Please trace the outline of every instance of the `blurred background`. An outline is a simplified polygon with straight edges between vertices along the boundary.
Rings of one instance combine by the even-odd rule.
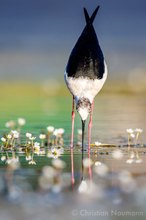
[[[99,3],[101,7],[97,16],[94,22],[94,26],[96,31],[107,62],[109,67],[109,80],[125,81],[137,78],[139,83],[140,77],[146,82],[146,76],[145,72],[146,68],[146,30],[145,26],[146,18],[146,0],[124,0],[120,1],[114,0],[110,1],[104,0],[73,0],[75,1],[67,0],[58,1],[56,0],[0,0],[0,77],[1,81],[22,81],[31,82],[44,81],[53,79],[63,79],[63,75],[68,58],[71,51],[85,24],[85,21],[83,13],[83,6],[88,9],[90,15]]]

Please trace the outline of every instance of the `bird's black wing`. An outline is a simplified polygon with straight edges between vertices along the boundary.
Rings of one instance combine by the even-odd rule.
[[[83,31],[73,49],[70,55],[66,69],[66,71],[68,75],[68,77],[73,77],[77,78],[82,76],[83,77],[87,77],[91,79],[102,79],[104,72],[104,59],[103,54],[100,47],[94,28],[92,24],[97,12],[99,7],[97,7],[93,13],[91,17],[90,18],[86,9],[84,9],[84,12],[86,21],[86,25]]]

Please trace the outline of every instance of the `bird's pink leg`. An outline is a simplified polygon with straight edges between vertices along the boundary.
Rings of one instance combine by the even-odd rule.
[[[75,117],[74,106],[74,98],[73,96],[72,109],[72,126],[71,139],[70,147],[73,148],[73,144],[74,134],[74,121]]]
[[[71,156],[71,182],[73,186],[75,181],[74,178],[74,163],[73,150],[73,146],[74,132],[74,121],[75,117],[74,106],[74,98],[73,96],[72,110],[72,125],[71,140],[70,146]]]
[[[89,166],[89,178],[92,179],[92,174],[90,162],[90,150],[91,136],[92,121],[93,108],[94,106],[94,100],[91,106],[90,120],[88,126],[88,152]]]

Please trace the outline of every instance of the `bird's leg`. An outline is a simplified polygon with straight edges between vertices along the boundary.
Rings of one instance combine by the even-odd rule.
[[[75,117],[74,106],[74,98],[73,96],[72,109],[72,125],[71,140],[70,146],[71,156],[71,182],[73,186],[75,181],[74,178],[74,164],[73,149],[73,145],[74,131],[74,121]]]
[[[84,140],[85,126],[85,120],[82,120],[82,175],[81,180],[83,180],[84,174],[83,160],[84,158]]]
[[[89,166],[89,178],[92,179],[92,174],[90,160],[90,150],[91,136],[92,121],[92,116],[93,112],[94,102],[92,102],[91,109],[90,118],[88,126],[88,152]]]
[[[74,121],[75,117],[74,104],[74,98],[73,96],[72,109],[72,126],[71,139],[70,147],[73,148],[73,144],[74,134]]]
[[[94,101],[91,106],[90,121],[89,119],[88,130],[88,153],[90,153],[90,149],[91,135],[92,121],[92,115],[93,113]]]

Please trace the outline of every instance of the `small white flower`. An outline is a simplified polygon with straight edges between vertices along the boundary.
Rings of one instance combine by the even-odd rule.
[[[48,158],[52,158],[53,156],[51,151],[48,151],[47,156]]]
[[[5,161],[6,160],[6,156],[2,156],[1,159],[1,161]]]
[[[1,140],[2,142],[6,142],[6,138],[2,137]]]
[[[36,162],[33,160],[32,160],[27,163],[30,165],[36,165]]]
[[[123,158],[123,152],[121,150],[117,149],[112,152],[112,157],[115,159],[119,160]]]
[[[36,139],[36,137],[30,137],[29,139],[32,141]]]
[[[40,147],[40,143],[39,142],[35,142],[34,145],[35,149],[36,148]]]
[[[26,161],[32,160],[32,159],[31,155],[27,155],[29,156],[26,156],[25,160],[26,158]]]
[[[61,154],[65,153],[64,152],[64,148],[62,147],[57,147],[59,148],[55,147],[52,147],[51,150],[48,151],[47,157],[56,159],[57,158],[61,156]]]
[[[61,135],[63,135],[65,131],[63,128],[59,128],[58,130],[58,134]]]
[[[29,138],[33,137],[32,136],[32,134],[30,133],[26,133],[26,137]]]
[[[18,123],[20,126],[24,126],[26,122],[27,121],[23,118],[18,118]]]
[[[54,136],[58,136],[58,129],[55,129],[53,133]]]
[[[14,136],[15,139],[18,139],[19,137],[19,133],[15,133]]]
[[[126,130],[127,132],[127,133],[131,134],[135,131],[131,128],[130,128]]]
[[[144,132],[143,131],[142,129],[138,128],[137,129],[136,127],[135,132],[140,133]]]
[[[53,133],[53,132],[55,128],[53,126],[49,126],[48,125],[47,130],[49,133]]]
[[[59,158],[57,157],[61,156],[60,150],[56,148],[53,147],[51,150],[52,156],[54,159]]]
[[[15,122],[11,120],[11,121],[6,122],[5,126],[8,128],[13,128],[15,126]]]
[[[100,142],[96,141],[95,144],[96,146],[100,146],[102,144]]]
[[[19,132],[15,130],[12,130],[11,133],[14,138],[17,139],[19,138]]]
[[[34,153],[39,154],[40,152],[40,143],[36,142],[34,144]]]
[[[46,137],[46,135],[44,134],[40,134],[39,137],[40,139],[44,140]]]
[[[130,137],[134,139],[135,138],[135,134],[131,133],[130,132]]]
[[[7,136],[8,139],[11,139],[13,137],[11,136],[13,135],[9,134]]]

